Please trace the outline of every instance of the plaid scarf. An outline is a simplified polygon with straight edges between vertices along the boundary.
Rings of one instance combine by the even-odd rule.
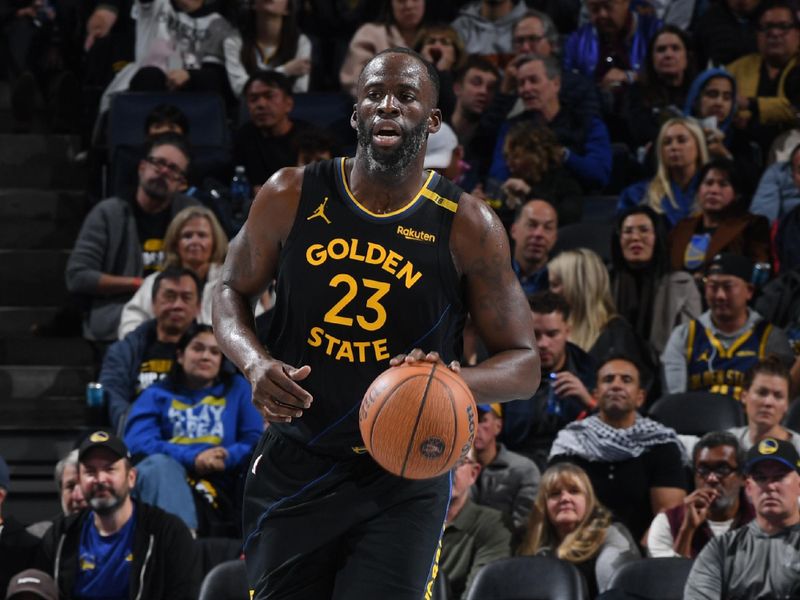
[[[550,458],[559,455],[576,455],[591,462],[618,462],[640,456],[651,447],[667,443],[675,443],[680,451],[684,465],[689,465],[689,459],[685,449],[674,430],[650,419],[637,415],[634,425],[625,429],[613,428],[596,416],[573,422],[559,432],[551,448]]]

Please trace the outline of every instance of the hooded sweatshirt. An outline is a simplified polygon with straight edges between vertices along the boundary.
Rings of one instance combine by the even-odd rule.
[[[499,58],[502,65],[512,54],[512,29],[515,23],[526,13],[527,9],[524,2],[518,1],[508,14],[494,21],[487,20],[481,14],[481,0],[471,3],[462,10],[452,24],[463,40],[466,53]]]

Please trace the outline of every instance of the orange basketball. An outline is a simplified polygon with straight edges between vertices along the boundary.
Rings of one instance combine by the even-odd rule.
[[[440,363],[420,362],[390,368],[376,378],[365,393],[359,412],[360,429],[366,448],[376,461],[389,472],[408,479],[423,479],[435,477],[450,470],[461,457],[465,456],[472,444],[477,423],[476,406],[470,390],[461,377]]]

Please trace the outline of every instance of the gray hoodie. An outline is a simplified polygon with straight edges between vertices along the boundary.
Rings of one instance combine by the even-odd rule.
[[[493,55],[510,55],[512,51],[512,30],[514,23],[520,19],[526,12],[525,2],[518,1],[510,13],[495,21],[490,21],[483,18],[480,11],[482,2],[479,0],[470,4],[461,10],[458,17],[453,21],[452,26],[459,34],[464,42],[466,54]]]

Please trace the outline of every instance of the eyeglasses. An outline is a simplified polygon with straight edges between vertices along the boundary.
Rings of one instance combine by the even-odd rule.
[[[186,179],[186,173],[177,165],[163,158],[150,155],[144,159],[147,163],[160,170],[165,170],[173,180],[179,181]]]
[[[697,465],[695,472],[700,478],[705,479],[713,473],[719,479],[723,479],[728,476],[737,471],[737,469],[726,463],[714,465]]]
[[[527,43],[531,45],[534,45],[547,38],[543,35],[530,35],[524,36],[520,35],[512,38],[512,45],[517,48],[521,47]]]
[[[766,22],[757,26],[757,31],[764,33],[770,30],[775,30],[784,33],[789,31],[795,28],[795,24],[791,22]]]

